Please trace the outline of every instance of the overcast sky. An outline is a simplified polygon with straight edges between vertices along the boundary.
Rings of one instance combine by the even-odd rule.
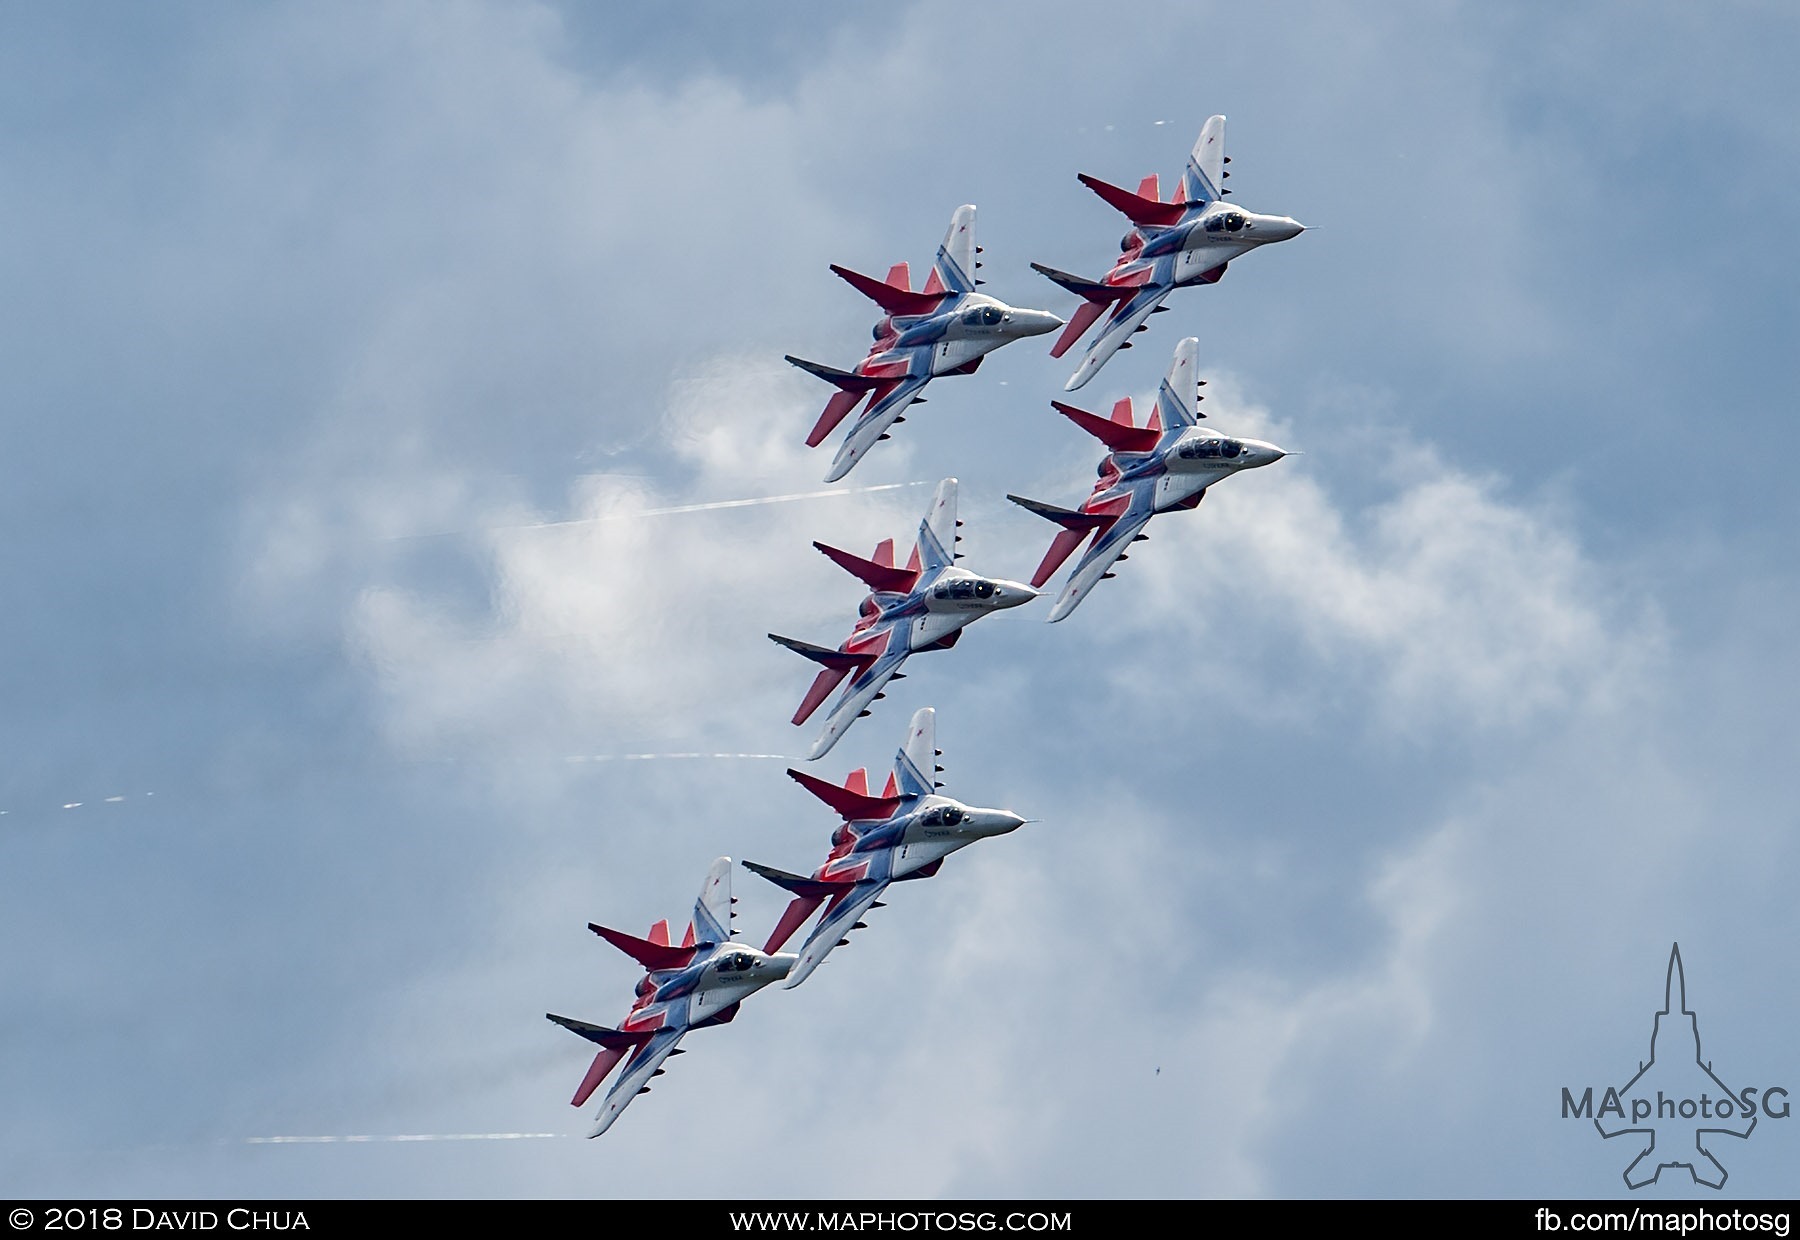
[[[0,730],[0,1192],[28,1196],[1201,1196],[1618,1194],[1636,1147],[1561,1116],[1561,1089],[1623,1085],[1647,1056],[1671,942],[1680,943],[1705,1055],[1732,1088],[1800,1087],[1797,550],[1795,13],[1786,5],[1157,4],[487,5],[10,5],[0,17]],[[980,624],[951,652],[926,656],[816,769],[885,771],[913,709],[935,705],[949,793],[1040,819],[905,887],[804,987],[755,995],[731,1027],[705,1031],[601,1141],[567,1104],[591,1052],[542,1013],[618,1023],[639,970],[584,929],[684,919],[714,856],[809,870],[837,821],[766,756],[621,760],[627,754],[803,755],[816,732],[786,723],[813,670],[763,634],[836,645],[862,589],[808,546],[911,539],[930,486],[960,477],[969,567],[1026,578],[1053,532],[1003,495],[1078,504],[1100,449],[1048,407],[1074,365],[1028,340],[947,381],[830,498],[648,517],[645,510],[820,490],[831,450],[802,444],[830,389],[780,360],[858,361],[876,312],[826,266],[924,271],[956,205],[975,202],[989,293],[1067,316],[1074,300],[1027,265],[1104,273],[1124,223],[1074,178],[1173,177],[1208,114],[1226,113],[1237,201],[1312,226],[1170,305],[1079,397],[1087,408],[1153,393],[1178,338],[1196,334],[1214,422],[1305,453],[1221,486],[1198,512],[1159,517],[1129,564],[1056,627],[1044,601]],[[1800,1120],[1765,1118],[1747,1140],[1716,1139],[1730,1198],[1800,1192]],[[552,1133],[508,1141],[269,1145],[252,1137]],[[786,895],[738,870],[740,928],[760,944]],[[1720,1197],[1667,1174],[1637,1199]]]

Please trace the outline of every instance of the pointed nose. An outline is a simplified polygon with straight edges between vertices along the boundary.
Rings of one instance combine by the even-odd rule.
[[[1027,603],[1038,596],[1039,591],[1029,586],[1016,582],[1004,580],[996,580],[993,598],[996,608],[1011,608]]]
[[[1284,458],[1288,453],[1283,449],[1270,443],[1262,442],[1256,442],[1246,445],[1252,458],[1253,468],[1267,465]]]
[[[1058,330],[1065,325],[1065,321],[1056,315],[1044,311],[1015,309],[1011,311],[1010,324],[1017,336],[1034,336],[1044,334]]]
[[[994,834],[1000,834],[1007,833],[1017,829],[1026,823],[1027,819],[1007,811],[993,811],[992,816]]]
[[[788,977],[798,961],[798,955],[791,953],[779,953],[770,955],[765,958],[765,963],[772,975],[771,980],[776,980]]]
[[[1290,239],[1305,231],[1305,226],[1290,217],[1260,217],[1257,222],[1257,232],[1261,240],[1268,242],[1276,242]]]

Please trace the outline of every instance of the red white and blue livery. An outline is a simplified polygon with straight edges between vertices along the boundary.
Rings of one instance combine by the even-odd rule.
[[[1161,200],[1157,175],[1145,177],[1135,193],[1082,173],[1078,178],[1101,198],[1127,216],[1133,226],[1120,241],[1121,254],[1110,272],[1097,283],[1034,262],[1034,269],[1084,299],[1050,352],[1059,358],[1110,308],[1105,325],[1064,389],[1073,391],[1087,383],[1117,350],[1131,347],[1130,340],[1175,288],[1218,282],[1230,262],[1257,247],[1297,236],[1305,228],[1292,218],[1243,211],[1226,203],[1224,138],[1225,116],[1215,115],[1206,122],[1179,182],[1166,202]]]
[[[1181,340],[1145,425],[1136,425],[1130,397],[1117,401],[1110,420],[1054,400],[1052,406],[1111,449],[1100,465],[1094,491],[1076,512],[1010,494],[1008,499],[1062,527],[1032,578],[1033,587],[1042,587],[1090,533],[1093,540],[1067,582],[1047,619],[1056,623],[1071,613],[1099,581],[1109,578],[1115,561],[1126,559],[1128,546],[1149,537],[1141,531],[1155,513],[1196,508],[1209,486],[1226,477],[1273,463],[1288,453],[1270,442],[1226,435],[1200,423],[1197,369],[1197,338]]]
[[[840,814],[844,820],[833,834],[828,859],[808,878],[745,861],[745,867],[793,893],[794,897],[765,946],[765,952],[777,952],[822,904],[825,910],[805,942],[785,986],[798,986],[853,929],[863,928],[862,914],[882,905],[879,898],[892,882],[935,876],[946,856],[979,840],[1011,832],[1027,821],[1009,810],[972,807],[938,792],[934,711],[928,707],[917,711],[881,796],[871,796],[866,768],[853,771],[841,786],[790,768],[789,775]]]
[[[911,404],[923,402],[922,389],[936,375],[975,373],[985,355],[1016,339],[1044,334],[1063,326],[1063,319],[1046,312],[1012,307],[977,290],[978,248],[974,241],[975,206],[966,204],[957,209],[923,289],[912,291],[908,264],[895,264],[884,282],[834,264],[830,269],[882,308],[886,315],[874,327],[874,343],[867,357],[849,373],[789,355],[786,360],[838,387],[805,442],[816,448],[866,396],[868,402],[846,436],[825,479],[828,483],[842,479],[903,415]]]
[[[796,726],[804,724],[839,684],[844,688],[808,758],[815,761],[829,751],[857,718],[864,714],[912,653],[953,647],[965,627],[988,614],[1023,604],[1038,596],[1035,589],[1010,580],[985,577],[957,566],[957,480],[951,477],[940,482],[906,567],[897,566],[893,539],[883,540],[868,560],[816,541],[813,546],[871,587],[853,631],[835,651],[771,633],[770,638],[823,666],[792,719]]]
[[[606,1094],[589,1138],[603,1134],[637,1095],[649,1091],[649,1080],[663,1074],[662,1061],[681,1052],[677,1045],[689,1030],[732,1021],[743,998],[789,974],[798,959],[793,955],[762,952],[732,940],[731,858],[721,857],[712,864],[681,945],[673,945],[666,919],[652,925],[645,939],[590,923],[589,929],[641,963],[647,971],[637,986],[635,1003],[617,1030],[547,1013],[548,1018],[601,1047],[572,1099],[572,1106],[582,1107],[617,1064],[625,1067]]]

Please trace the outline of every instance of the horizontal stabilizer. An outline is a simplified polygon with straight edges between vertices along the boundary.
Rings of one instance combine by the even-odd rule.
[[[617,1048],[603,1048],[595,1056],[571,1101],[571,1105],[577,1107],[583,1106],[616,1065],[628,1054],[628,1050]]]
[[[1136,225],[1165,226],[1177,223],[1185,213],[1186,203],[1162,203],[1139,195],[1086,174],[1078,174],[1078,179],[1105,201],[1127,216]]]
[[[794,639],[771,633],[770,639],[821,665],[834,670],[851,670],[863,666],[871,661],[868,657],[820,647]]]
[[[812,915],[825,898],[795,895],[770,935],[763,949],[765,953],[772,954],[779,951]]]
[[[1117,287],[1079,277],[1033,261],[1032,268],[1067,290],[1091,302],[1104,305],[1130,295],[1133,290],[1129,287]]]
[[[931,314],[944,300],[943,294],[929,294],[896,287],[833,263],[829,269],[892,315],[913,316]]]
[[[745,868],[796,895],[818,900],[838,894],[849,887],[850,883],[824,881],[802,877],[749,861],[743,861]]]
[[[1093,414],[1057,401],[1051,401],[1052,407],[1113,450],[1127,452],[1148,452],[1155,449],[1161,437],[1158,431],[1148,428],[1138,428]]]
[[[584,1038],[610,1050],[622,1050],[631,1048],[648,1039],[648,1033],[628,1033],[554,1014],[546,1013],[547,1019],[564,1027]]]
[[[789,363],[848,392],[865,393],[878,387],[889,380],[856,374],[790,355],[783,355]]]
[[[791,768],[787,773],[805,788],[834,809],[847,820],[885,819],[891,815],[898,804],[898,798],[878,798],[859,794],[849,789]]]
[[[1051,349],[1051,356],[1061,358],[1100,317],[1107,310],[1107,303],[1084,299],[1078,306]]]
[[[889,563],[885,565],[877,561],[867,560],[817,541],[813,541],[813,546],[837,564],[869,585],[872,590],[905,593],[910,591],[917,579],[918,572],[897,568],[892,565],[892,542],[887,542]]]
[[[1033,513],[1062,526],[1068,530],[1083,532],[1111,524],[1114,518],[1108,515],[1083,513],[1071,511],[1009,493],[1006,498]]]
[[[649,971],[660,971],[684,968],[690,963],[695,953],[695,948],[680,948],[658,944],[590,922],[589,929],[635,959]]]

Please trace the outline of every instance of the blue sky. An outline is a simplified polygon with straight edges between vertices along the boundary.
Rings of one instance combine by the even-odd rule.
[[[586,5],[15,8],[0,19],[0,554],[8,570],[0,780],[0,1187],[17,1195],[685,1195],[697,1133],[763,1152],[753,1191],[782,1196],[1598,1195],[1623,1190],[1620,1145],[1558,1115],[1561,1087],[1624,1082],[1646,1054],[1670,942],[1680,940],[1704,1048],[1728,1083],[1800,1087],[1793,709],[1800,489],[1794,488],[1795,18],[1782,6],[1140,6],[1129,25],[1088,6],[686,7],[648,17]],[[567,1102],[588,1056],[542,1012],[616,1021],[638,974],[583,928],[683,914],[717,854],[798,870],[816,862],[834,820],[766,759],[612,761],[626,753],[802,754],[812,736],[786,724],[809,671],[763,633],[835,643],[859,593],[808,541],[861,548],[915,528],[928,489],[638,519],[641,509],[820,489],[828,454],[801,446],[827,391],[779,360],[787,351],[846,366],[865,351],[872,309],[826,270],[927,262],[955,205],[976,202],[992,293],[1066,314],[1072,301],[1027,264],[1103,272],[1122,223],[1073,178],[1172,176],[1210,113],[1225,113],[1239,199],[1314,228],[1187,294],[1082,394],[1093,407],[1152,391],[1179,336],[1197,335],[1216,422],[1305,452],[1152,526],[1153,539],[1064,625],[1010,612],[928,659],[819,766],[885,765],[913,708],[935,705],[951,793],[1042,819],[908,888],[803,988],[757,996],[730,1028],[707,1032],[606,1139],[267,1147],[254,1136],[585,1131]],[[969,563],[1005,577],[1030,573],[1049,528],[1003,501],[1006,491],[1073,503],[1092,477],[1095,447],[1047,407],[1071,367],[1029,341],[948,382],[849,483],[962,481]],[[1795,1191],[1793,1121],[1770,1120],[1725,1151],[1727,1196]],[[741,873],[742,927],[760,941],[782,896]]]

